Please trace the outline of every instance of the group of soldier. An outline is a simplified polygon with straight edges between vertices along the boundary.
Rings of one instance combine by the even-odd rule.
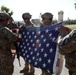
[[[12,55],[11,50],[12,49],[11,45],[15,45],[16,42],[17,44],[18,36],[19,35],[14,34],[12,31],[12,29],[18,28],[17,25],[16,25],[13,23],[12,22],[14,21],[13,18],[8,15],[9,14],[3,13],[1,11],[0,16],[0,75],[12,75],[14,70]],[[64,39],[66,39],[65,37],[70,34],[70,35],[73,34],[69,32],[71,32],[71,29],[64,26],[62,26],[59,31],[60,32],[59,36],[61,40],[60,41],[59,43],[58,41],[58,48],[60,53],[59,54],[65,55],[66,60],[67,60],[66,62],[68,65],[65,66],[69,66],[70,64],[71,68],[72,69],[68,68],[69,70],[69,75],[76,75],[76,71],[75,67],[76,65],[74,64],[72,65],[71,61],[68,59],[71,59],[73,63],[72,57],[73,59],[73,56],[71,56],[71,51],[68,50],[68,53],[66,47],[63,51],[63,48],[65,44],[63,44]],[[25,23],[24,25],[19,28],[20,29],[24,28],[25,29],[29,29],[31,30],[36,28],[34,24],[31,22],[32,15],[30,13],[26,12],[27,13],[23,13],[22,16],[23,20]],[[51,25],[51,26],[53,25],[52,22],[53,18],[53,14],[52,14],[48,12],[47,12],[42,15],[41,16],[42,20],[42,24],[41,24],[40,28],[45,27]],[[25,61],[25,65],[23,69],[19,71],[21,72],[19,73],[23,73],[25,75],[29,74],[30,75],[34,75],[35,71],[35,67],[27,62],[28,61]],[[48,73],[47,71],[42,70],[42,71],[41,75],[53,75],[52,73]],[[58,58],[57,64],[59,66],[58,64],[60,64],[60,58]],[[57,71],[56,75],[60,75],[60,71],[59,74]],[[75,49],[74,51],[73,53],[76,54],[74,53],[75,51]],[[29,67],[30,64],[30,69]],[[62,64],[61,66],[63,66]],[[68,57],[70,58],[67,58]],[[69,64],[68,63],[69,61]]]

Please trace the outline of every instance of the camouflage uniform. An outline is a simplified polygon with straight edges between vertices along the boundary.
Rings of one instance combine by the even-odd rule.
[[[41,27],[45,27],[51,25],[52,25],[52,23],[53,15],[51,13],[47,12],[48,13],[45,13],[41,16],[43,23],[41,26]],[[47,71],[42,70],[42,74],[40,75],[52,75],[52,73],[48,73]],[[49,23],[48,23],[43,20],[48,19],[49,19]]]
[[[5,13],[0,13],[0,75],[12,75],[13,73],[13,68],[14,70],[12,56],[11,52],[11,48],[10,47],[12,46],[10,46],[12,42],[16,42],[17,38],[17,36],[15,35],[6,27],[5,26],[7,24],[9,17],[10,16]],[[4,21],[6,21],[6,24],[5,23]]]
[[[25,25],[20,28],[23,29],[21,28],[26,29],[27,29],[31,30],[35,28],[33,24],[30,22],[31,16],[29,13],[24,13],[22,16],[23,20],[26,21],[24,20],[29,20],[29,22],[25,22],[26,24]],[[28,63],[29,62],[25,61],[25,68],[24,66],[23,70],[20,71],[20,73],[24,73],[24,74],[28,73],[32,75],[34,74],[35,70],[33,65],[32,65]],[[30,69],[29,66],[29,65],[30,65]]]
[[[65,55],[65,60],[66,64],[64,65],[68,68],[69,72],[69,75],[76,75],[76,29],[72,31],[67,35],[63,38],[61,40],[59,44],[59,48],[60,48],[59,52],[63,55]]]
[[[60,75],[62,71],[63,67],[64,57],[64,55],[62,55],[58,52],[58,59],[56,69],[56,75]],[[60,34],[58,38],[58,43],[57,41],[58,45],[58,49],[59,51],[59,42],[61,39],[62,38],[66,36],[66,35],[70,33],[71,29],[67,27],[63,26],[62,28],[61,26],[60,33]]]

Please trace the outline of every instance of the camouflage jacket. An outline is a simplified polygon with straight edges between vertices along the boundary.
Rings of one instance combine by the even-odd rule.
[[[0,50],[6,50],[10,49],[11,46],[10,46],[12,42],[16,42],[18,38],[13,32],[12,34],[12,31],[6,27],[0,24]]]
[[[35,28],[34,24],[30,23],[29,24],[25,24],[19,29],[29,29],[30,30],[35,29]]]
[[[59,44],[59,51],[62,55],[66,55],[65,56],[66,61],[65,59],[66,63],[65,66],[70,70],[75,71],[76,73],[76,35],[75,37],[76,33],[74,33],[74,31],[72,31],[70,33],[63,38],[61,40]],[[76,32],[76,29],[75,31]],[[73,36],[73,34],[74,34],[74,35]]]

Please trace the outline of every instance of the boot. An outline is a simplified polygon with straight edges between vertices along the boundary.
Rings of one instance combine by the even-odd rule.
[[[46,73],[43,69],[42,71],[42,74],[40,75],[46,75]]]
[[[25,65],[25,66],[21,71],[20,69],[20,73],[30,72],[29,71],[29,64],[26,60]]]
[[[52,75],[52,73],[48,73],[47,71],[42,70],[42,74],[40,75]]]
[[[35,69],[33,65],[30,65],[30,69],[29,73],[30,75],[34,75]]]

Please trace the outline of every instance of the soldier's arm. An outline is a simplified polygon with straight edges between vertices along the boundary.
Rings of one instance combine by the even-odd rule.
[[[64,55],[65,54],[70,53],[76,51],[76,47],[75,49],[76,45],[76,30],[71,31],[70,33],[60,40],[59,45],[59,52]]]
[[[17,41],[18,37],[17,35],[13,33],[10,29],[6,27],[2,27],[2,29],[1,27],[2,31],[6,38],[13,42]]]

